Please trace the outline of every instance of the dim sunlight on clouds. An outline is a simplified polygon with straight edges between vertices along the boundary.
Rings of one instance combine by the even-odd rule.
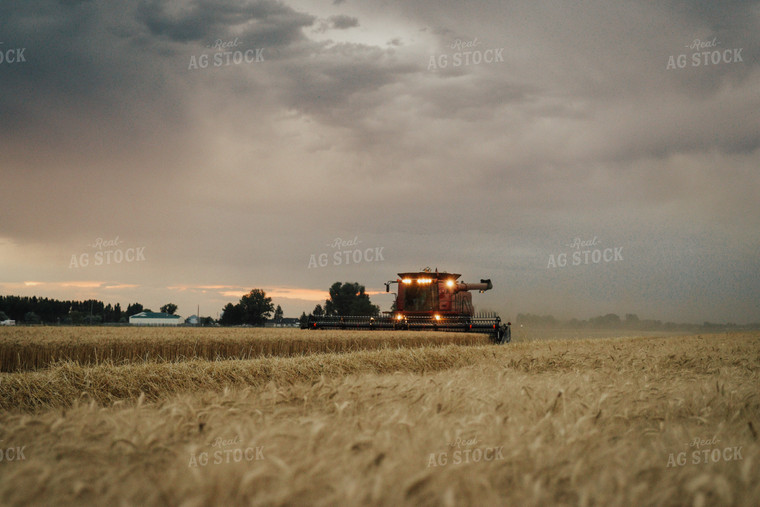
[[[270,298],[294,299],[310,301],[323,301],[329,298],[329,293],[326,291],[317,290],[302,288],[283,287],[279,288],[271,288],[265,291]]]
[[[71,282],[65,282],[50,284],[53,285],[57,285],[63,287],[88,288],[99,288],[105,285],[106,282],[90,281],[73,281]]]
[[[102,288],[108,290],[130,289],[139,287],[139,285],[133,284],[116,284],[114,285],[106,285]]]
[[[355,281],[369,288],[373,304],[387,304],[379,280],[434,263],[449,270],[492,279],[495,288],[477,303],[508,313],[564,314],[584,318],[611,312],[672,321],[756,322],[760,292],[760,218],[755,197],[760,193],[760,132],[755,111],[760,110],[760,41],[757,2],[705,3],[595,0],[569,5],[534,2],[385,2],[380,9],[374,3],[297,0],[246,2],[195,2],[196,8],[176,11],[176,3],[129,1],[122,2],[0,3],[0,30],[4,44],[28,44],[25,62],[3,68],[0,133],[3,179],[0,201],[0,286],[4,293],[70,299],[83,294],[155,307],[173,300],[180,312],[213,311],[259,287],[288,313],[309,311],[335,281]],[[622,250],[622,261],[596,263],[591,249],[588,263],[547,270],[547,265],[575,238]],[[326,245],[331,238],[356,237],[362,262]],[[190,70],[192,58],[224,56],[226,65]],[[385,263],[369,264],[368,248],[382,249]],[[245,52],[261,50],[263,61],[240,60]]]
[[[294,299],[308,301],[321,301],[330,297],[327,291],[306,288],[290,287],[247,287],[223,285],[200,285],[196,286],[188,285],[175,285],[166,288],[170,290],[178,292],[190,292],[206,294],[212,292],[228,298],[240,298],[248,293],[255,288],[259,288],[265,292],[266,296],[275,299]]]

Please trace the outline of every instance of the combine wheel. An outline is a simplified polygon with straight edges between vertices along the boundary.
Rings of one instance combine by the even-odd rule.
[[[511,327],[509,323],[503,326],[499,326],[495,342],[497,344],[505,344],[511,342]]]
[[[511,324],[509,321],[505,327],[504,327],[502,343],[510,343],[511,341]]]

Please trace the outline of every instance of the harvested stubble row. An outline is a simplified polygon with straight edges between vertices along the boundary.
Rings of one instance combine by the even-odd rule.
[[[488,336],[481,334],[438,332],[412,333],[400,331],[311,331],[296,329],[248,328],[167,328],[49,327],[20,327],[0,329],[0,372],[28,371],[46,368],[60,361],[72,361],[82,365],[95,365],[103,363],[120,364],[139,362],[172,362],[196,359],[248,359],[271,356],[286,357],[326,353],[341,353],[365,350],[449,345],[483,345],[489,343]]]

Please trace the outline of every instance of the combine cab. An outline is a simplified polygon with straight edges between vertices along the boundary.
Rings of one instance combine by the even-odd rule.
[[[347,316],[332,316],[310,317],[306,327],[310,329],[342,329],[415,330],[473,332],[489,334],[492,341],[498,344],[511,342],[511,332],[510,323],[503,325],[499,316],[494,314],[484,315],[475,315],[470,291],[475,290],[482,292],[493,288],[490,279],[475,283],[465,283],[458,281],[460,274],[432,271],[428,269],[420,272],[399,273],[399,279],[385,283],[386,292],[390,292],[390,284],[398,284],[398,291],[393,309],[379,317]]]

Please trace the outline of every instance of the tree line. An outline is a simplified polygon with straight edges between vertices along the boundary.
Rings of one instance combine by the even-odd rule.
[[[324,306],[318,303],[308,317],[304,311],[299,319],[302,327],[306,325],[309,317],[334,316],[370,316],[375,317],[379,315],[380,311],[379,306],[372,304],[369,297],[365,291],[365,287],[356,282],[352,283],[348,282],[344,283],[336,282],[329,289],[329,299],[325,300]]]
[[[324,305],[318,303],[312,313],[308,317],[304,311],[298,320],[303,327],[310,316],[354,315],[369,316],[378,316],[380,312],[379,306],[372,304],[364,286],[356,282],[335,282],[329,289],[329,299],[326,299]],[[270,318],[271,313],[274,312],[273,322],[282,322],[282,310],[279,305],[275,308],[270,298],[261,289],[255,289],[243,296],[237,304],[227,303],[218,322],[222,325],[263,325],[266,320]]]
[[[14,320],[18,323],[35,324],[88,325],[109,324],[127,324],[130,316],[150,310],[139,303],[128,304],[126,310],[118,303],[113,305],[92,299],[80,301],[10,295],[0,297],[0,321]],[[582,329],[596,328],[601,329],[619,329],[692,332],[749,329],[760,329],[760,323],[741,325],[730,323],[721,324],[705,322],[701,325],[665,322],[659,320],[641,319],[635,314],[627,313],[622,319],[618,314],[610,313],[585,320],[576,319],[560,320],[551,315],[541,315],[526,313],[518,313],[515,324],[519,326]],[[210,317],[200,318],[200,325],[218,325],[228,326],[243,325],[262,326],[269,320],[279,323],[283,321],[283,312],[280,305],[275,305],[262,289],[253,289],[235,304],[229,303],[224,306],[218,321]],[[310,316],[379,316],[380,307],[371,303],[364,286],[354,282],[335,282],[329,289],[329,298],[322,304],[318,304],[308,316],[304,311],[298,320],[304,326]],[[177,304],[167,303],[160,308],[161,312],[175,315]]]
[[[127,323],[130,316],[141,312],[145,310],[142,305],[138,303],[129,304],[124,311],[119,303],[112,306],[101,301],[92,299],[83,301],[65,300],[59,300],[43,297],[11,296],[0,296],[0,321],[7,320],[14,320],[20,323],[35,324],[45,323],[52,324],[75,324]],[[176,310],[176,305],[168,304],[166,308]]]
[[[0,321],[11,319],[18,323],[33,324],[90,325],[128,323],[130,316],[146,311],[153,311],[138,303],[129,304],[125,311],[118,302],[113,306],[98,300],[75,301],[71,300],[62,301],[48,298],[19,296],[0,296]],[[202,325],[213,325],[217,323],[224,326],[246,325],[263,326],[269,319],[277,323],[283,321],[283,311],[280,305],[275,306],[263,289],[253,289],[235,304],[229,303],[224,306],[220,318],[216,321],[210,317],[199,317]],[[314,315],[379,315],[379,307],[371,303],[365,291],[365,287],[357,283],[347,283],[336,282],[329,289],[330,298],[325,301],[324,305],[318,304],[314,311]],[[177,309],[177,304],[168,303],[160,308],[161,312],[174,315]],[[304,324],[307,317],[304,311],[300,319]]]
[[[267,297],[265,291],[258,289],[253,289],[247,294],[241,297],[240,301],[236,304],[229,303],[224,306],[219,321],[219,325],[245,325],[262,326],[272,315],[275,311],[274,318],[275,323],[281,321],[283,317],[283,313],[279,304],[275,310],[271,297]]]

